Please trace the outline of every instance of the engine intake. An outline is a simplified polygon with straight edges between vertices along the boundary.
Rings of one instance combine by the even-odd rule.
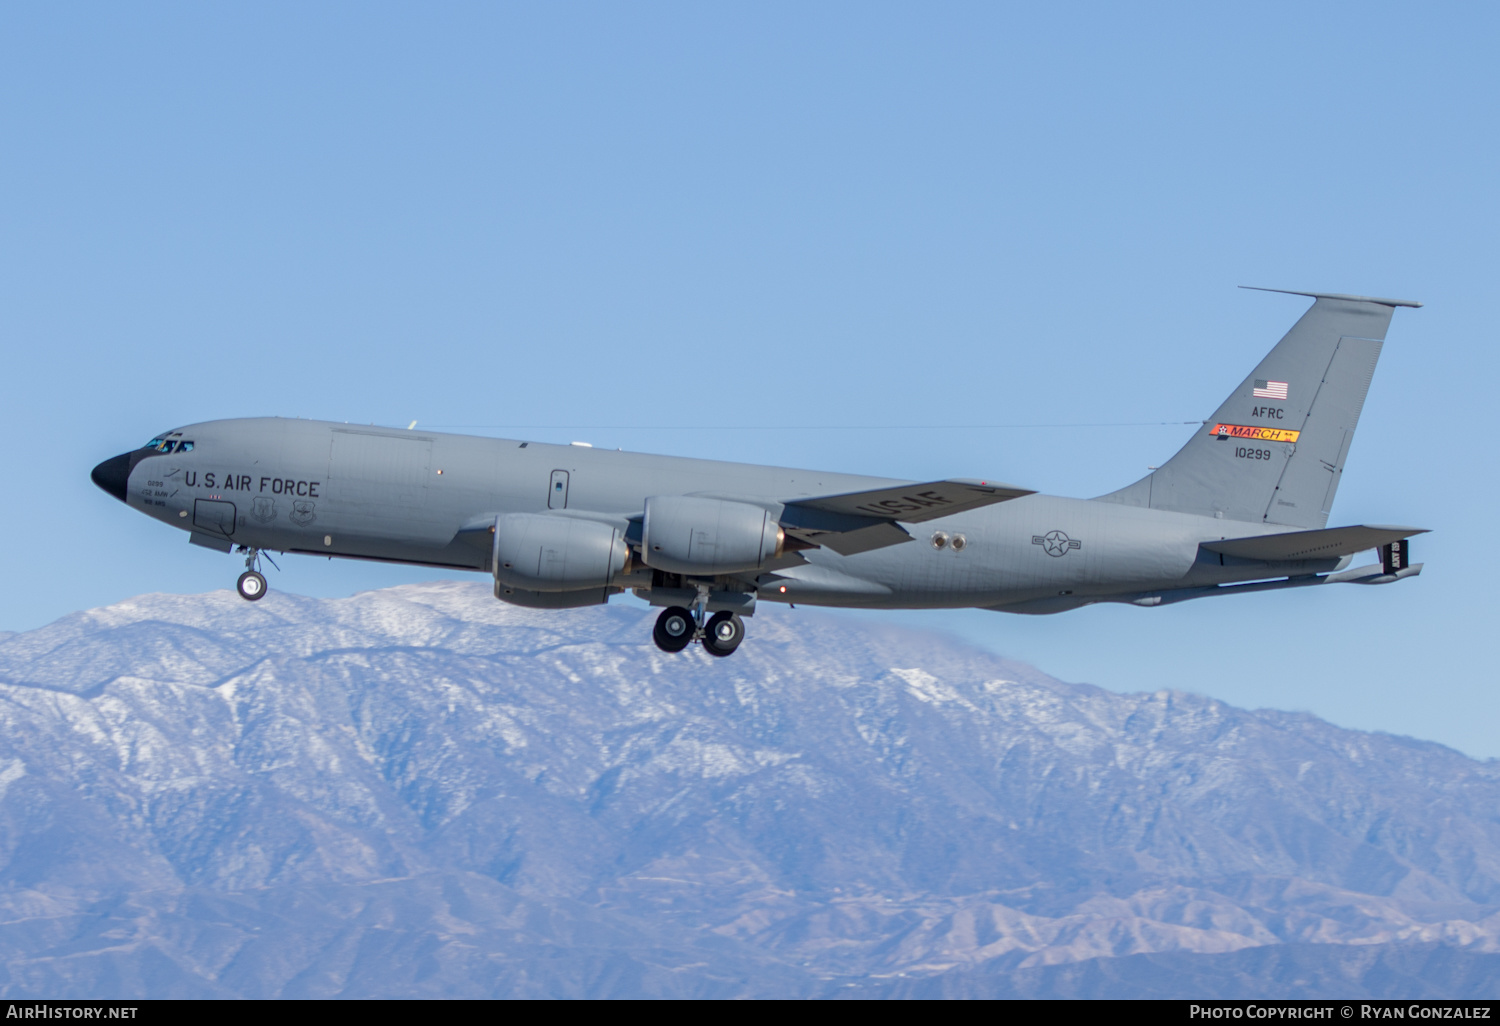
[[[492,556],[498,595],[502,587],[531,592],[566,592],[606,588],[627,563],[629,551],[619,531],[608,524],[565,516],[523,513],[502,515],[496,519]]]
[[[780,525],[763,508],[745,503],[687,496],[659,496],[646,499],[642,538],[642,559],[648,566],[668,572],[701,576],[761,570],[771,558],[781,555],[786,537]]]

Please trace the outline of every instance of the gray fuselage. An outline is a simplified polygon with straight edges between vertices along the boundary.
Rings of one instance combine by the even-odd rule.
[[[563,515],[639,516],[647,497],[662,495],[706,495],[773,506],[791,500],[900,485],[898,480],[499,439],[281,418],[210,421],[181,428],[171,437],[193,441],[192,451],[145,454],[125,474],[125,502],[137,510],[226,548],[225,541],[255,549],[390,561],[491,572],[488,536],[471,530],[502,514],[556,511]],[[761,600],[878,608],[985,607],[1047,613],[1101,600],[1150,602],[1151,593],[1276,577],[1309,575],[1341,568],[1348,558],[1269,563],[1200,551],[1200,542],[1280,532],[1287,528],[1126,504],[1034,494],[906,527],[913,540],[845,557],[824,547],[801,552],[802,562],[758,586]],[[638,572],[621,586],[650,587]],[[938,533],[963,545],[932,543]]]

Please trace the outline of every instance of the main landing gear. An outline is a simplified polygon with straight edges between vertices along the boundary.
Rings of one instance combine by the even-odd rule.
[[[259,570],[259,561],[262,554],[258,549],[241,546],[238,551],[247,554],[245,565],[247,570],[237,579],[236,589],[241,597],[249,601],[258,601],[268,592],[268,585],[265,577]],[[275,565],[268,555],[266,559]]]
[[[716,657],[728,656],[738,648],[746,635],[742,617],[727,611],[720,611],[709,617],[706,624],[702,624],[703,611],[701,605],[696,614],[686,608],[673,606],[666,609],[659,616],[653,631],[653,640],[660,649],[666,652],[680,652],[695,640],[701,640],[705,651]]]

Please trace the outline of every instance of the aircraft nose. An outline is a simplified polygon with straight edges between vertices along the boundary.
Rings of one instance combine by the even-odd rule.
[[[131,468],[131,453],[126,453],[101,462],[91,471],[91,478],[98,487],[124,503],[127,498],[128,480]]]

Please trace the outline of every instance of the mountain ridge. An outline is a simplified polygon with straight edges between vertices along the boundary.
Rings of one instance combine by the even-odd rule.
[[[1125,695],[1060,680],[946,637],[804,610],[767,609],[734,659],[657,652],[648,639],[651,612],[630,605],[547,613],[499,605],[483,586],[441,581],[324,600],[275,593],[253,606],[228,593],[141,596],[0,640],[0,993],[103,985],[222,994],[395,994],[398,955],[368,952],[339,968],[326,961],[346,933],[366,945],[410,934],[450,993],[734,995],[906,994],[878,979],[940,980],[1008,993],[1040,971],[1056,986],[1096,986],[1057,967],[1149,956],[1162,965],[1314,943],[1333,978],[1350,981],[1358,949],[1432,945],[1477,959],[1500,952],[1500,760],[1477,761],[1434,742],[1337,728],[1305,713],[1242,709],[1180,691]],[[260,915],[302,965],[325,965],[318,985],[265,964],[259,977],[231,968],[266,944],[243,923]],[[414,926],[352,914],[354,908],[406,908]],[[188,908],[252,909],[213,928]],[[104,943],[111,930],[134,939],[118,951]],[[216,945],[240,954],[223,961],[202,954]]]

